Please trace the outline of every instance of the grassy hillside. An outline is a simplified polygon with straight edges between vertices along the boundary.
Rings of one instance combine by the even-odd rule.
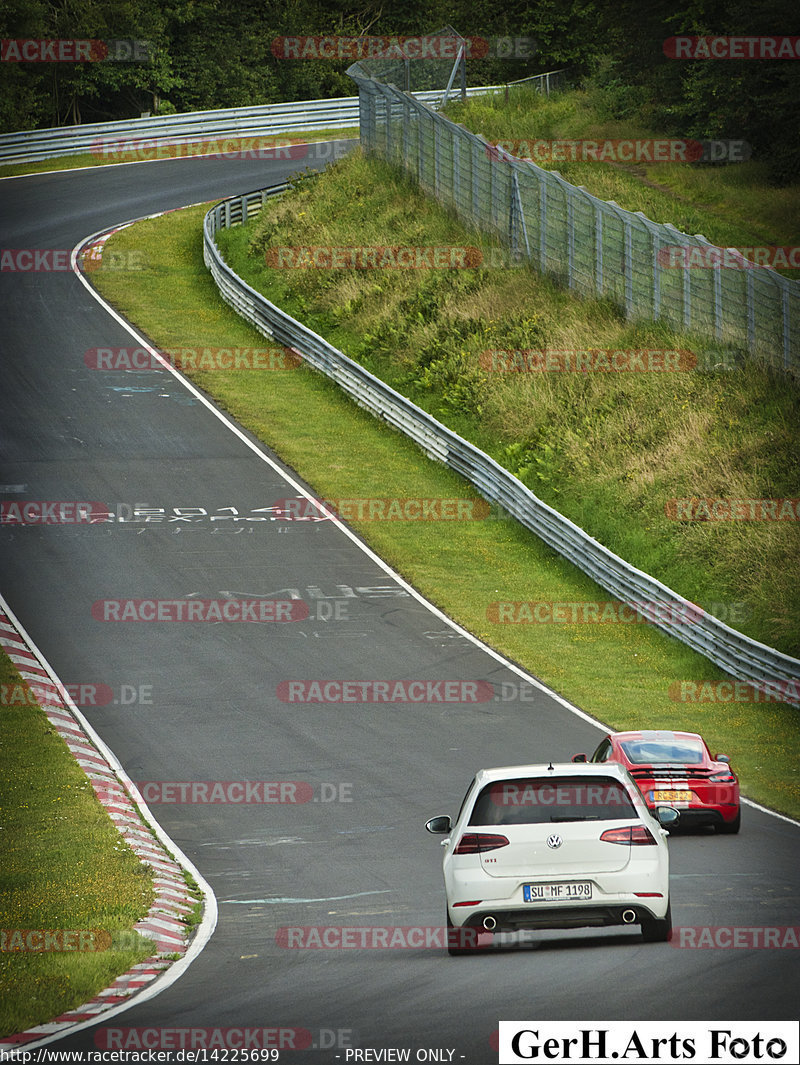
[[[797,521],[676,521],[671,501],[690,497],[751,499],[796,498],[800,493],[797,434],[800,394],[795,383],[748,362],[729,372],[495,372],[487,361],[486,352],[550,349],[691,350],[704,367],[710,343],[654,324],[630,324],[608,303],[577,299],[529,269],[272,269],[265,264],[281,246],[480,245],[480,238],[419,192],[407,178],[378,161],[353,154],[316,181],[302,181],[282,200],[270,203],[255,224],[221,233],[220,243],[231,265],[258,289],[499,460],[541,497],[620,555],[745,632],[788,653],[800,654],[800,605],[792,592],[800,577],[800,531]]]

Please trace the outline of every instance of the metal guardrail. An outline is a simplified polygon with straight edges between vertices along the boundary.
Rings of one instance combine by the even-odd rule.
[[[203,239],[204,259],[224,300],[264,335],[299,353],[307,363],[335,381],[355,402],[415,441],[427,456],[446,465],[467,479],[487,501],[498,505],[618,599],[633,607],[647,603],[658,615],[652,623],[708,658],[728,673],[771,694],[776,701],[796,701],[785,697],[787,685],[797,691],[796,700],[800,702],[800,661],[741,634],[619,557],[541,500],[499,464],[360,366],[248,285],[224,261],[214,239],[218,230],[245,222],[260,211],[269,197],[285,192],[285,184],[222,201],[205,215]]]
[[[0,164],[40,161],[60,156],[90,153],[111,157],[127,150],[133,153],[155,145],[200,144],[204,142],[297,133],[318,130],[357,127],[359,123],[359,98],[355,96],[333,99],[311,100],[189,113],[0,134]],[[441,90],[418,92],[414,96],[435,107],[443,95]],[[504,86],[468,87],[466,95],[478,95],[498,90]]]

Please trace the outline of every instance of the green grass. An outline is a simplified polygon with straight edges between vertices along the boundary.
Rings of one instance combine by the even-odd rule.
[[[723,674],[685,646],[644,625],[494,625],[487,617],[489,604],[501,600],[605,601],[610,597],[515,522],[504,520],[467,522],[351,522],[370,545],[447,614],[611,727],[687,728],[703,732],[713,748],[731,754],[747,795],[797,817],[800,813],[797,761],[800,733],[797,710],[778,704],[682,704],[669,699],[673,681],[723,678]],[[275,450],[324,498],[449,498],[474,496],[470,488],[450,471],[426,459],[412,443],[352,404],[325,378],[304,366],[292,370],[192,372],[190,377],[234,417]],[[101,292],[161,348],[265,347],[265,340],[223,304],[202,261],[200,230],[205,208],[192,208],[133,226],[112,237],[112,250],[143,249],[151,269],[126,276],[102,268],[91,275]],[[302,200],[273,205],[277,215],[289,210],[300,230],[293,243],[304,241],[304,220],[317,210],[331,218],[331,189],[301,185]],[[327,331],[335,343],[347,338],[343,321],[357,334],[364,326],[358,310],[362,278],[351,278],[351,306],[337,293],[342,318]],[[431,244],[439,233],[428,229],[425,201],[398,202],[396,189],[385,186],[383,171],[375,195],[390,200],[399,217],[425,227]],[[347,171],[351,200],[361,208],[362,220],[379,207],[363,177]],[[286,279],[279,276],[269,290],[278,301],[306,307],[302,317],[319,324],[306,293],[289,298]],[[328,243],[333,231],[312,217],[313,244]],[[573,324],[579,317],[578,305],[547,285],[568,311]],[[239,228],[226,235],[227,246],[249,240],[248,230]],[[614,321],[608,309],[594,308],[591,321]],[[373,362],[392,363],[373,342]],[[365,283],[377,288],[383,281],[376,276]],[[351,340],[361,354],[367,342]],[[167,284],[171,295],[168,305],[163,296]]]
[[[0,682],[4,696],[0,706],[0,828],[3,856],[0,872],[0,927],[10,936],[14,930],[99,930],[104,951],[31,953],[8,950],[0,953],[0,1037],[26,1029],[88,1001],[123,972],[153,953],[153,943],[132,931],[133,924],[147,914],[153,898],[152,874],[122,839],[69,750],[32,699],[9,658],[0,651]]]
[[[120,150],[118,159],[112,155],[95,152],[61,156],[39,161],[4,165],[0,166],[0,177],[7,177],[99,166],[116,165],[120,163],[136,161],[150,161],[148,155],[149,149],[143,148],[138,154],[129,150]],[[357,127],[338,130],[294,131],[287,133],[265,136],[263,140],[266,147],[273,143],[283,145],[301,140],[308,141],[355,138],[360,134]],[[173,158],[170,151],[177,151],[178,147],[164,145],[157,158]],[[216,138],[227,143],[229,138]],[[209,142],[216,139],[209,136]]]
[[[608,373],[498,373],[485,368],[484,352],[539,349],[690,350],[703,367],[718,356],[710,342],[654,324],[629,322],[606,302],[579,299],[529,269],[383,270],[268,269],[264,259],[269,248],[297,245],[480,245],[487,256],[492,249],[389,166],[354,153],[316,181],[302,181],[281,201],[273,201],[254,224],[221,232],[220,245],[232,267],[252,285],[504,465],[538,495],[619,555],[751,636],[792,655],[800,653],[800,602],[789,590],[800,582],[800,522],[678,522],[671,515],[670,500],[700,497],[747,499],[796,498],[800,482],[796,443],[800,396],[797,384],[753,362],[740,362],[732,372]]]
[[[767,164],[752,159],[731,166],[671,162],[651,163],[620,163],[596,161],[534,160],[545,169],[556,170],[567,180],[606,200],[612,199],[627,210],[644,212],[653,222],[670,223],[688,234],[703,233],[712,243],[727,247],[762,245],[797,245],[800,240],[800,184],[777,188],[767,181]],[[492,143],[510,142],[506,147],[516,155],[512,144],[523,142],[522,156],[534,155],[532,145],[539,141],[669,139],[663,133],[630,120],[612,117],[603,106],[603,93],[597,89],[575,90],[546,97],[521,87],[511,91],[507,103],[503,93],[471,98],[466,104],[452,102],[444,114]],[[798,271],[786,271],[786,276],[798,280]]]

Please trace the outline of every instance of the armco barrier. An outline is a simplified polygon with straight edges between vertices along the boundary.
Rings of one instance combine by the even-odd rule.
[[[68,155],[93,152],[105,144],[121,143],[130,148],[156,140],[161,145],[196,143],[212,140],[302,133],[307,131],[355,127],[359,126],[359,97],[353,97],[302,101],[198,112],[0,134],[0,164],[31,162]],[[435,107],[443,95],[441,90],[415,93],[416,97]],[[496,91],[500,86],[466,88],[467,96]]]
[[[526,486],[482,451],[463,439],[248,286],[224,261],[214,239],[219,230],[244,222],[262,209],[265,200],[286,190],[286,184],[225,200],[210,210],[204,218],[204,259],[224,300],[264,335],[298,352],[312,366],[337,382],[358,404],[413,439],[427,455],[461,474],[489,501],[497,504],[622,602],[659,604],[667,618],[686,618],[686,611],[698,608],[655,579],[626,562],[535,496]],[[800,682],[800,661],[743,635],[712,616],[703,614],[696,623],[659,621],[654,624],[710,659],[731,675],[767,691],[774,682]]]

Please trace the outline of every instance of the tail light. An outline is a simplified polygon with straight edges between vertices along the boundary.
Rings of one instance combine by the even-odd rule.
[[[708,777],[709,782],[720,783],[736,783],[736,776],[730,770],[725,770],[713,774]]]
[[[657,845],[656,840],[646,826],[641,825],[608,829],[601,834],[600,839],[604,841],[623,845],[642,846]]]
[[[509,840],[504,836],[499,834],[477,833],[468,833],[463,835],[453,853],[458,854],[470,854],[486,852],[509,845]]]

